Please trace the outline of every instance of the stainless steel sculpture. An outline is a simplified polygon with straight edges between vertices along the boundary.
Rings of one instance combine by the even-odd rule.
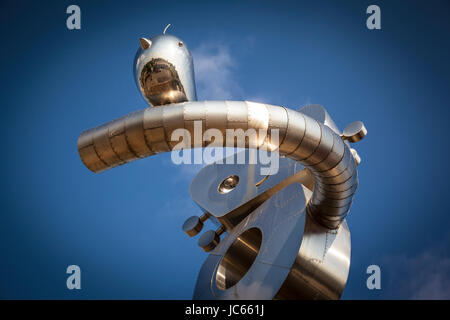
[[[196,100],[196,93],[192,57],[188,48],[180,39],[170,35],[163,34],[150,39],[142,38],[140,40],[141,45],[136,54],[134,64],[134,75],[136,83],[144,98],[153,106],[158,106],[172,103]]]
[[[81,133],[78,142],[79,154],[84,164],[95,173],[158,153],[171,151],[178,142],[170,141],[173,131],[182,127],[194,136],[194,121],[202,122],[202,133],[211,128],[217,129],[225,136],[227,129],[262,130],[267,133],[266,138],[255,145],[247,139],[245,148],[269,145],[274,131],[279,135],[279,143],[275,146],[281,156],[278,174],[261,176],[258,164],[234,165],[214,164],[204,167],[192,181],[191,194],[193,200],[206,212],[200,217],[191,217],[183,224],[183,230],[190,236],[198,235],[207,219],[218,225],[218,229],[205,232],[199,239],[199,244],[209,255],[201,269],[194,293],[194,298],[205,299],[339,299],[344,289],[350,265],[350,234],[345,221],[358,185],[357,169],[360,159],[356,151],[350,148],[349,143],[358,141],[366,135],[367,131],[361,122],[351,123],[342,134],[322,105],[309,105],[298,111],[283,107],[245,101],[196,101],[196,96],[192,58],[186,45],[174,36],[164,34],[148,39],[143,38],[134,63],[135,80],[143,96],[153,106]],[[196,143],[192,140],[187,147],[206,147],[206,142]]]

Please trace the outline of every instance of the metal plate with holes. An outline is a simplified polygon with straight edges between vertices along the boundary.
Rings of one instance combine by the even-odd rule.
[[[298,183],[293,183],[277,193],[250,214],[228,233],[207,258],[200,271],[194,293],[194,299],[291,299],[295,298],[316,299],[338,299],[342,293],[348,276],[350,257],[350,236],[345,221],[338,230],[330,231],[315,223],[305,212],[306,203],[311,195],[310,191]]]
[[[84,164],[93,172],[101,172],[138,159],[179,149],[181,142],[172,135],[182,128],[183,149],[206,147],[214,137],[214,147],[235,147],[256,148],[261,151],[246,150],[225,159],[224,164],[215,163],[204,167],[193,180],[190,187],[191,197],[204,212],[200,217],[188,217],[181,229],[191,238],[199,234],[198,243],[205,252],[211,252],[203,265],[198,277],[194,298],[209,299],[338,299],[344,289],[350,265],[350,236],[345,219],[349,211],[358,183],[357,165],[362,161],[356,150],[349,145],[362,139],[368,134],[364,124],[358,121],[350,124],[341,132],[322,105],[308,105],[297,111],[286,107],[248,101],[197,101],[192,56],[186,44],[175,36],[165,34],[169,24],[163,34],[141,39],[133,65],[134,78],[139,91],[151,106],[81,133],[78,142],[79,155]],[[202,232],[206,220],[218,224],[218,229]],[[277,150],[267,157],[265,150]],[[280,159],[278,152],[286,157]]]
[[[211,214],[213,220],[216,219],[221,223],[228,227],[232,227],[241,221],[244,217],[249,208],[255,208],[270,197],[274,193],[284,187],[293,180],[285,182],[286,180],[297,174],[296,178],[303,179],[306,183],[313,178],[306,171],[299,173],[305,168],[297,162],[287,158],[279,158],[279,169],[277,174],[273,175],[261,175],[261,164],[237,164],[231,165],[214,163],[203,168],[191,182],[190,191],[192,199],[205,211]],[[252,151],[246,150],[241,151],[247,158]],[[243,204],[248,207],[242,208]]]

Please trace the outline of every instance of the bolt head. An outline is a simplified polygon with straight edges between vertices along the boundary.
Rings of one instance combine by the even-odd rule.
[[[203,223],[198,216],[190,216],[184,223],[182,227],[183,231],[189,236],[191,237],[196,235],[201,231],[203,227]]]
[[[355,121],[357,122],[353,122],[346,126],[343,132],[342,137],[343,139],[353,143],[362,140],[367,134],[367,130],[364,125],[361,121]]]
[[[208,230],[200,237],[198,241],[198,245],[206,252],[210,252],[211,251],[218,245],[220,241],[220,237],[218,236],[214,230]]]

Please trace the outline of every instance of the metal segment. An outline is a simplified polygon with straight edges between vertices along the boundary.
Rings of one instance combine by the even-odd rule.
[[[279,130],[279,154],[292,158],[311,170],[315,181],[314,193],[306,211],[318,222],[329,229],[337,229],[349,211],[358,182],[356,169],[357,165],[348,146],[334,130],[306,115],[290,109],[258,103],[243,101],[205,101],[203,102],[187,102],[154,108],[150,108],[132,113],[126,117],[105,124],[97,128],[86,131],[81,134],[78,141],[79,154],[84,164],[94,172],[99,172],[131,161],[158,153],[170,151],[179,141],[172,142],[170,138],[173,131],[179,128],[184,128],[194,135],[194,121],[202,121],[204,131],[208,129],[217,129],[224,133],[226,129],[265,129],[269,135],[273,129]],[[191,139],[191,147],[199,147],[194,145],[195,139]],[[256,147],[260,147],[262,141],[258,141]]]

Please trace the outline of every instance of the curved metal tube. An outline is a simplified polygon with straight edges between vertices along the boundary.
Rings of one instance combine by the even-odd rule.
[[[197,101],[169,105],[141,110],[95,128],[83,132],[78,139],[79,154],[85,166],[94,172],[98,172],[142,158],[159,153],[171,151],[178,141],[170,141],[171,133],[178,128],[184,128],[194,135],[194,121],[202,121],[203,132],[211,128],[219,129],[224,135],[226,129],[260,129],[267,130],[269,137],[271,130],[279,129],[279,153],[295,160],[311,170],[314,177],[314,191],[306,211],[320,224],[330,229],[336,229],[347,214],[351,206],[353,195],[356,191],[358,184],[356,164],[349,148],[333,130],[312,118],[293,110],[282,107],[244,101]],[[191,147],[205,147],[205,141],[201,145],[194,145],[194,138]]]

